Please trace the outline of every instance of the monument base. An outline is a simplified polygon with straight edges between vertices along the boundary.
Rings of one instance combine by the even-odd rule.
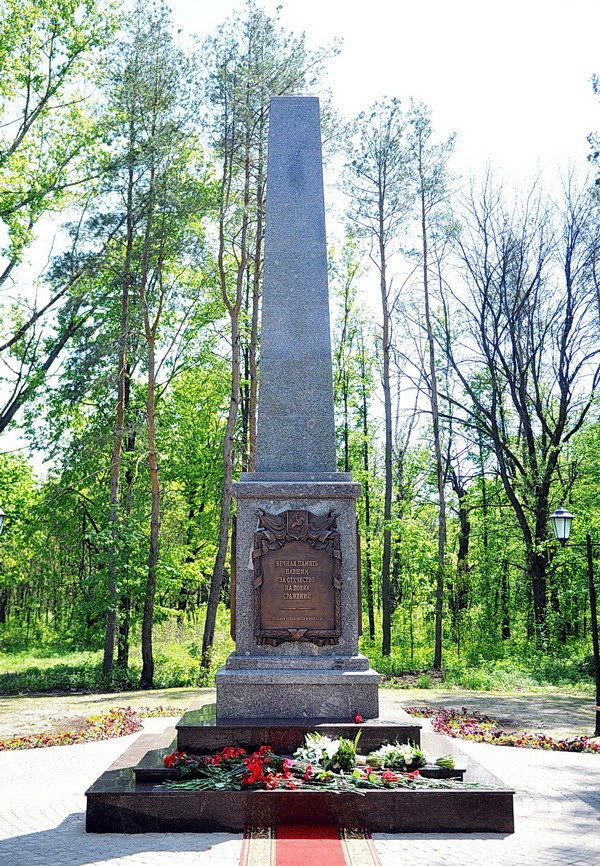
[[[347,827],[367,827],[373,832],[400,833],[466,833],[510,833],[514,831],[513,792],[472,759],[465,756],[457,743],[433,734],[426,734],[422,746],[436,754],[454,753],[458,765],[467,766],[466,774],[459,770],[456,777],[477,783],[477,788],[366,790],[364,794],[311,790],[223,790],[191,791],[170,789],[161,783],[179,777],[179,772],[164,768],[164,757],[175,748],[199,754],[217,750],[226,745],[240,744],[249,749],[269,742],[278,753],[292,754],[308,731],[316,729],[325,735],[353,737],[361,727],[361,746],[365,752],[378,748],[383,742],[421,742],[420,726],[402,713],[397,721],[372,721],[360,726],[354,724],[310,725],[304,720],[275,724],[275,720],[252,720],[246,725],[216,723],[213,706],[204,706],[185,714],[177,726],[177,740],[172,728],[159,735],[143,735],[87,791],[86,831],[90,833],[207,832],[242,832],[245,827],[262,827],[305,824]]]
[[[314,666],[302,669],[283,667],[279,659],[279,670],[261,668],[255,669],[233,669],[231,664],[224,665],[216,674],[218,700],[217,705],[217,720],[266,716],[284,718],[308,718],[318,720],[353,720],[358,712],[363,719],[377,718],[378,714],[378,694],[379,674],[368,666],[368,660],[361,656],[349,658],[329,659],[332,667],[321,669]],[[351,669],[357,662],[364,659],[366,669]]]

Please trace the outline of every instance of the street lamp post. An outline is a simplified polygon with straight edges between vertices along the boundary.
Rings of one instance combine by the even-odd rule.
[[[0,507],[0,534],[2,531],[3,527],[6,516],[6,513]]]
[[[587,570],[588,578],[594,663],[595,671],[596,699],[595,729],[594,736],[600,736],[600,650],[598,630],[596,585],[595,587],[593,564],[593,545],[590,533],[586,533]],[[566,543],[570,535],[571,522],[574,516],[560,506],[550,517],[555,537],[563,547]]]

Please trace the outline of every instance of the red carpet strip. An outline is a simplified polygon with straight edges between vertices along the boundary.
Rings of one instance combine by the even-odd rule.
[[[301,826],[287,826],[274,828],[249,828],[245,831],[240,866],[311,866],[380,866],[380,861],[368,830],[352,828]]]

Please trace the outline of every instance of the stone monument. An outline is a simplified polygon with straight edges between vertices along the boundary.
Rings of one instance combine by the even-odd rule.
[[[378,675],[358,651],[360,627],[360,574],[355,505],[361,489],[348,473],[336,472],[335,436],[327,274],[327,259],[319,109],[317,97],[274,97],[270,106],[265,253],[256,472],[243,474],[233,488],[238,510],[234,558],[234,602],[232,608],[236,649],[217,673],[217,720],[252,718],[304,718],[318,720],[350,720],[359,712],[364,719],[378,716]]]
[[[378,675],[357,651],[360,609],[355,503],[361,488],[347,475],[336,471],[318,99],[286,96],[272,100],[269,147],[265,281],[263,302],[262,363],[257,470],[236,483],[237,537],[235,548],[235,649],[217,675],[217,706],[203,703],[186,711],[173,731],[140,737],[87,791],[86,831],[97,833],[196,832],[241,832],[246,827],[270,827],[282,825],[359,826],[382,832],[514,832],[513,795],[469,758],[469,770],[480,786],[472,790],[372,790],[364,793],[301,790],[176,790],[161,784],[182,776],[162,760],[175,749],[191,755],[212,755],[224,747],[239,746],[250,752],[265,744],[278,755],[291,755],[312,729],[331,737],[360,735],[364,753],[390,742],[420,742],[420,726],[410,719],[387,722],[378,719]],[[366,723],[353,721],[359,712]]]

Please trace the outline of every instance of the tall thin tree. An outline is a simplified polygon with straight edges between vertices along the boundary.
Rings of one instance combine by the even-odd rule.
[[[385,454],[384,459],[385,477],[382,577],[382,622],[383,626],[382,653],[389,656],[391,649],[391,626],[394,602],[390,576],[392,540],[393,456],[392,380],[391,365],[393,346],[393,320],[397,300],[393,278],[393,256],[398,250],[400,229],[406,220],[409,208],[408,181],[408,158],[406,142],[406,120],[398,100],[394,99],[374,104],[369,113],[359,115],[355,122],[349,159],[346,168],[346,188],[351,198],[349,212],[357,236],[365,239],[369,248],[369,256],[378,274],[382,321],[381,332],[381,379],[384,401]]]

